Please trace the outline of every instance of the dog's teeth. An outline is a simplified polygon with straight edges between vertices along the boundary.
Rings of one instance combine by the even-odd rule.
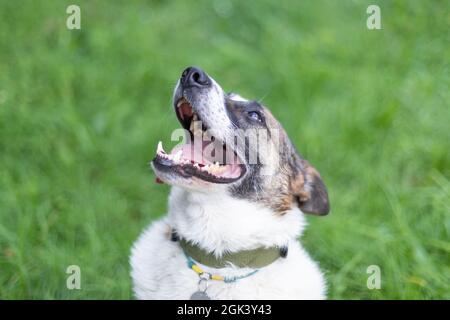
[[[208,172],[212,174],[216,171],[216,167],[213,165],[211,166],[209,166],[208,171]]]
[[[183,154],[182,150],[179,150],[173,157],[173,161],[175,162],[179,162],[181,159],[182,154]]]
[[[203,133],[202,128],[202,123],[199,121],[192,121],[191,124],[191,132],[193,132],[194,136],[202,136]]]
[[[217,173],[222,171],[222,167],[221,169],[219,162],[215,162],[212,166],[211,164],[210,172],[214,174],[218,174]]]

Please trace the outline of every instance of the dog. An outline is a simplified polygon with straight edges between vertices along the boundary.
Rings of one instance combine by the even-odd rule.
[[[173,94],[173,107],[182,127],[184,141],[169,153],[165,152],[160,141],[151,165],[159,182],[172,185],[168,203],[168,214],[148,227],[133,245],[130,260],[134,295],[140,299],[325,299],[327,290],[324,276],[318,265],[301,246],[298,240],[306,224],[304,214],[327,215],[330,209],[327,189],[317,170],[301,157],[281,126],[267,108],[257,101],[245,99],[236,93],[226,93],[216,81],[198,67],[188,67],[181,75]],[[259,143],[251,143],[252,138]]]

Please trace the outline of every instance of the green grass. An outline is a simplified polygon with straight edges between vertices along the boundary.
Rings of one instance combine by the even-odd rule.
[[[132,298],[128,259],[130,246],[145,226],[165,212],[169,187],[154,184],[154,176],[147,164],[153,157],[157,140],[169,145],[171,131],[178,125],[170,105],[172,87],[185,66],[200,65],[228,90],[256,99],[262,98],[281,122],[299,149],[320,171],[329,189],[333,212],[325,218],[308,217],[310,225],[302,241],[324,270],[330,286],[329,297],[335,299],[450,299],[450,206],[449,5],[449,1],[376,1],[382,9],[382,31],[369,31],[366,27],[366,7],[374,1],[217,1],[80,1],[82,18],[80,31],[70,31],[65,28],[66,7],[74,1],[1,1],[0,11],[0,298],[67,299],[90,298]],[[67,290],[65,269],[72,264],[80,265],[82,290]],[[382,273],[382,290],[368,290],[366,269],[370,265],[379,265]]]

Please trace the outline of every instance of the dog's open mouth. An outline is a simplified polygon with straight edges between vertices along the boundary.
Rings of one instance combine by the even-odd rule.
[[[188,130],[189,134],[186,138],[187,143],[183,145],[179,145],[172,149],[171,153],[166,153],[163,148],[161,142],[158,143],[156,156],[153,161],[153,164],[159,171],[177,173],[185,178],[196,177],[207,182],[218,183],[231,183],[237,181],[244,175],[246,170],[245,166],[230,146],[209,135],[208,128],[195,111],[192,106],[185,98],[180,98],[176,104],[176,113],[179,120],[184,129]]]

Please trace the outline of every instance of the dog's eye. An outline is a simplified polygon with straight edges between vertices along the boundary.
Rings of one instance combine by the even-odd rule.
[[[259,112],[255,111],[250,111],[247,113],[249,118],[255,121],[262,122],[262,116]]]

